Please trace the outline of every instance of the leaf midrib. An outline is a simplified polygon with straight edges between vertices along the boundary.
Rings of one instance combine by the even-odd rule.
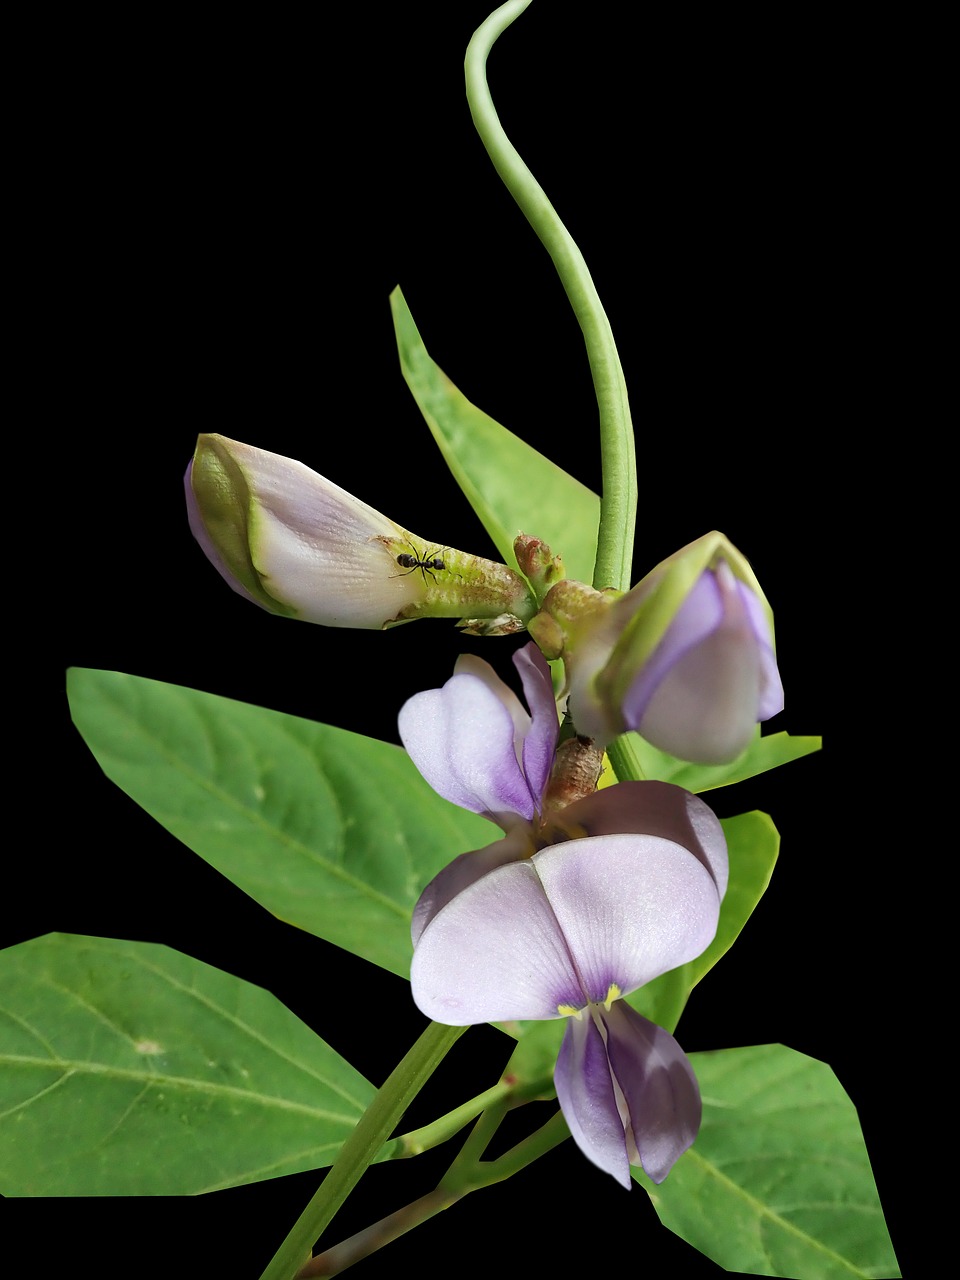
[[[787,1233],[796,1237],[808,1245],[847,1268],[851,1275],[858,1277],[862,1280],[871,1280],[870,1273],[863,1270],[813,1236],[797,1227],[750,1193],[741,1185],[735,1182],[726,1175],[714,1164],[692,1148],[686,1154],[687,1160],[700,1166],[706,1175],[711,1176],[734,1194],[738,1196],[762,1217],[769,1219]]]

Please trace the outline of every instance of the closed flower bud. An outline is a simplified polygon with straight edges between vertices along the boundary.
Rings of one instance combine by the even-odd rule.
[[[618,733],[634,729],[656,747],[682,759],[702,764],[721,764],[733,760],[748,746],[757,723],[783,710],[783,691],[773,649],[772,615],[748,564],[720,533],[712,533],[687,546],[653,570],[634,588],[569,633],[564,655],[570,682],[570,707],[579,732],[605,742]]]
[[[297,461],[216,435],[201,435],[185,480],[190,527],[205,553],[232,588],[272,612],[326,625],[377,629],[423,616],[498,618],[505,614],[519,617],[521,626],[536,608],[525,581],[507,567],[420,538]]]

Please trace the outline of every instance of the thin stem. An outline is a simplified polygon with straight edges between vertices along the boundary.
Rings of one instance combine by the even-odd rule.
[[[297,1280],[309,1280],[314,1277],[332,1277],[391,1242],[457,1201],[466,1192],[452,1192],[439,1188],[326,1250],[309,1261],[297,1274]]]
[[[427,1125],[399,1136],[396,1140],[396,1149],[390,1158],[399,1159],[414,1156],[443,1143],[487,1109],[507,1097],[515,1087],[502,1079],[495,1086]]]
[[[389,1076],[344,1144],[332,1167],[262,1275],[261,1280],[293,1280],[309,1258],[314,1244],[365,1170],[376,1157],[411,1101],[442,1059],[466,1028],[431,1023]]]
[[[568,1138],[570,1133],[562,1112],[558,1110],[553,1117],[537,1130],[494,1161],[481,1165],[484,1173],[483,1185],[491,1185],[512,1176]]]
[[[486,80],[486,60],[496,39],[528,6],[531,0],[510,0],[494,12],[476,31],[467,49],[465,64],[467,97],[475,127],[497,171],[552,258],[583,334],[599,409],[602,473],[602,496],[594,586],[599,589],[611,587],[623,590],[629,588],[637,501],[635,444],[625,381],[611,327],[580,250],[501,126]]]
[[[307,1262],[297,1274],[297,1280],[335,1276],[450,1206],[474,1190],[503,1181],[570,1136],[561,1112],[557,1113],[538,1130],[495,1161],[483,1162],[479,1158],[507,1109],[502,1103],[482,1116],[436,1189],[334,1246]]]

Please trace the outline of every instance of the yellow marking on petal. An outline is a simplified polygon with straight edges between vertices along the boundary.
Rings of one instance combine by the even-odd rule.
[[[611,983],[603,1003],[605,1010],[609,1011],[612,1004],[615,1000],[621,998],[622,994],[621,990],[616,983]]]
[[[582,1018],[582,1010],[568,1004],[561,1004],[557,1006],[558,1013],[562,1016],[572,1016],[579,1020]]]

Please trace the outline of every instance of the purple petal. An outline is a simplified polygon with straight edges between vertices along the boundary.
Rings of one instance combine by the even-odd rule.
[[[425,1015],[439,1022],[456,1025],[519,1019],[547,1019],[557,1017],[559,1004],[579,1006],[586,1002],[565,942],[530,859],[495,868],[453,898],[431,918],[418,939],[411,966],[411,987],[415,1002]]]
[[[611,983],[624,995],[672,968],[698,956],[713,939],[718,924],[720,897],[712,874],[692,852],[671,841],[650,835],[622,834],[575,840],[549,847],[531,859],[581,979],[585,997],[597,1003],[606,1000]]]
[[[513,655],[513,661],[520,675],[526,700],[531,712],[532,722],[523,740],[522,753],[523,770],[529,787],[538,807],[549,778],[555,756],[559,723],[550,669],[539,648],[531,642]]]
[[[456,674],[441,688],[417,694],[405,703],[399,715],[399,733],[404,746],[425,779],[438,794],[468,810],[493,817],[507,830],[516,815],[530,821],[536,807],[516,756],[513,720],[506,706],[485,681],[470,673]]]
[[[555,1068],[554,1081],[560,1106],[572,1136],[583,1153],[596,1165],[611,1175],[629,1191],[631,1184],[628,1153],[623,1121],[619,1111],[606,1051],[600,1031],[588,1011],[579,1019],[570,1017]]]
[[[606,1050],[613,1075],[625,1101],[629,1115],[630,1131],[643,1169],[656,1184],[662,1182],[676,1161],[694,1142],[701,1122],[701,1101],[697,1081],[687,1057],[671,1035],[640,1015],[622,1000],[601,1014],[607,1030]]]
[[[519,825],[501,840],[481,850],[465,853],[454,859],[429,882],[415,906],[411,923],[412,942],[415,948],[424,930],[436,914],[454,897],[496,867],[528,857],[533,851],[530,830],[524,823]]]
[[[626,722],[656,746],[679,757],[701,763],[725,763],[737,757],[750,742],[757,721],[763,670],[758,640],[732,572],[722,562],[716,572],[705,571],[689,593],[654,654],[628,690],[623,709]]]
[[[758,642],[761,666],[761,685],[757,719],[763,722],[784,709],[784,692],[773,648],[772,636],[767,617],[757,596],[744,582],[738,581],[737,585],[753,629]]]
[[[570,829],[573,825],[587,835],[598,836],[630,833],[661,837],[681,845],[693,852],[713,875],[721,900],[725,894],[728,881],[728,859],[726,842],[722,827],[715,814],[704,802],[681,787],[658,781],[629,781],[602,789],[568,806],[559,817],[560,824]]]
[[[520,759],[520,747],[531,726],[531,717],[514,692],[496,673],[489,663],[473,654],[461,654],[455,662],[454,674],[468,674],[480,679],[503,704],[509,713],[514,725],[514,737],[518,762]]]
[[[651,699],[666,675],[683,654],[703,642],[721,623],[723,612],[722,601],[715,575],[709,571],[704,571],[683,601],[662,639],[631,685],[624,700],[623,714],[630,725],[636,727],[645,714]]]

